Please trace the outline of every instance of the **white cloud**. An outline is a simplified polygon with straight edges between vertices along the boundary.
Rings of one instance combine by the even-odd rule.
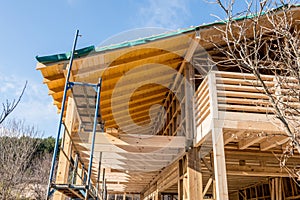
[[[190,11],[188,7],[189,0],[147,0],[147,4],[146,2],[143,7],[140,8],[139,13],[141,21],[141,25],[143,26],[152,27],[161,27],[165,28],[174,29],[182,28],[182,27],[184,23],[190,15]]]
[[[0,74],[0,80],[1,86],[0,88],[1,98],[5,98],[4,94],[6,93],[9,94],[13,91],[15,91],[17,87],[17,84],[14,83],[15,78],[11,76],[6,76],[2,74]]]
[[[15,118],[25,120],[26,123],[37,126],[40,131],[45,131],[45,136],[55,135],[58,118],[56,111],[56,107],[52,103],[52,99],[47,95],[48,89],[41,82],[37,82],[34,80],[29,80],[23,96],[19,104],[15,110],[11,114],[8,118]],[[0,82],[2,86],[0,88],[0,103],[4,103],[7,99],[10,103],[15,99],[17,99],[21,93],[25,83],[26,79],[22,77],[15,75],[4,76],[3,74],[0,74]]]

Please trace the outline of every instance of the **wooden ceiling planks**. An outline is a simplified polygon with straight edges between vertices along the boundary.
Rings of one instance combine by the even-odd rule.
[[[142,153],[136,149],[132,152],[128,152],[125,150],[117,146],[111,145],[106,145],[97,146],[96,144],[95,150],[93,166],[93,176],[92,178],[95,182],[97,175],[97,170],[99,153],[102,152],[102,167],[106,168],[106,172],[105,179],[106,177],[107,186],[109,191],[118,192],[124,192],[122,191],[138,193],[150,183],[161,169],[162,169],[175,159],[178,155],[178,150],[173,149],[169,148],[166,150],[162,150],[150,152]],[[81,158],[86,165],[89,161],[89,156],[88,145],[76,143],[77,149],[80,150],[80,154]],[[162,142],[157,139],[153,139],[158,142]],[[136,142],[133,139],[132,143]],[[158,136],[161,137],[166,137],[164,136]],[[76,138],[73,139],[76,141]]]
[[[112,90],[119,79],[130,70],[138,66],[149,64],[149,73],[158,76],[152,76],[156,78],[152,81],[163,80],[169,75],[164,73],[163,69],[160,70],[160,66],[154,64],[159,64],[166,65],[172,68],[176,69],[179,64],[180,63],[188,45],[187,41],[188,37],[184,36],[180,36],[180,37],[168,39],[167,41],[156,41],[150,44],[141,45],[136,47],[132,47],[129,49],[124,49],[88,56],[85,58],[79,58],[74,60],[72,73],[75,81],[94,82],[98,81],[98,77],[102,75],[103,81],[103,88],[101,96],[104,99],[110,99]],[[55,104],[60,110],[64,86],[64,80],[63,71],[66,67],[66,62],[59,62],[59,63],[43,65],[39,63],[37,68],[41,71],[44,77],[44,83],[49,87],[49,94],[53,97]],[[141,72],[136,75],[132,75],[134,79],[143,80],[143,76],[148,74],[145,72]],[[171,78],[165,82],[172,82],[172,78]],[[149,87],[150,91],[153,88]],[[144,90],[145,94],[148,91]],[[105,108],[107,106],[101,106]]]
[[[170,74],[170,69],[176,71],[182,62],[190,41],[190,35],[181,35],[174,37],[165,39],[147,43],[147,44],[111,51],[91,54],[85,57],[75,59],[73,65],[72,72],[72,80],[79,82],[97,83],[99,78],[102,77],[101,100],[101,110],[102,118],[105,122],[105,126],[114,128],[118,131],[118,126],[114,118],[117,117],[121,120],[123,125],[130,127],[131,122],[126,120],[126,116],[129,112],[133,121],[139,125],[150,123],[150,118],[154,113],[158,113],[158,108],[154,109],[149,113],[151,106],[155,104],[162,104],[167,94],[168,90],[166,86],[171,85],[174,81],[174,74]],[[115,191],[140,192],[157,174],[162,169],[184,152],[185,140],[183,137],[173,138],[166,136],[158,136],[140,135],[143,134],[149,134],[151,127],[140,132],[138,137],[119,135],[123,133],[120,129],[118,135],[106,134],[97,133],[93,165],[92,180],[96,180],[99,153],[103,152],[103,167],[107,168],[106,174],[108,190]],[[44,65],[39,63],[37,67],[41,72],[44,78],[44,82],[48,87],[49,93],[53,98],[55,104],[60,110],[65,81],[65,76],[64,72],[68,66],[67,61],[63,61],[56,63],[51,63]],[[72,138],[86,167],[88,165],[90,150],[89,136],[87,135],[83,141],[81,135],[72,133]],[[92,120],[91,114],[86,114],[85,110],[93,110],[94,103],[90,106],[80,101],[77,105],[77,111],[81,117],[81,122]],[[125,84],[120,85],[119,92],[112,97],[116,84],[130,72],[130,81]],[[129,94],[128,93],[133,91],[128,102],[123,98]],[[115,112],[112,114],[112,98],[115,104]],[[106,145],[103,137],[109,137]],[[81,96],[75,92],[74,98]],[[143,70],[138,70],[141,65]],[[128,108],[128,112],[123,110]],[[86,97],[93,99],[92,94],[91,97]],[[167,66],[167,68],[161,66]]]

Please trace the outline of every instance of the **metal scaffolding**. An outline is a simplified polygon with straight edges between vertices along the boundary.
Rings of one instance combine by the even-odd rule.
[[[100,188],[99,188],[101,165],[101,154],[100,154],[97,179],[97,186],[91,184],[92,168],[94,153],[95,137],[97,131],[104,132],[104,127],[102,121],[101,113],[99,112],[100,106],[100,98],[102,79],[100,78],[98,83],[96,84],[77,82],[71,82],[70,79],[72,67],[77,41],[79,34],[79,30],[77,30],[75,36],[67,73],[63,95],[62,104],[54,150],[49,179],[46,199],[50,199],[54,192],[58,191],[67,196],[73,199],[100,199],[102,193],[105,194],[105,190],[99,192]],[[75,151],[75,157],[73,160],[72,155],[68,155],[69,153],[64,151],[65,136],[71,138],[71,133],[66,126],[63,119],[64,117],[66,101],[70,90],[71,90],[72,96],[77,107],[77,111],[82,123],[81,124],[81,128],[84,132],[91,131],[92,133],[89,161],[87,168],[85,166],[79,155],[79,151],[71,140],[71,144]],[[56,183],[54,180],[55,168],[57,164],[58,152],[66,158],[69,163],[71,174],[70,179],[65,183]],[[78,166],[80,163],[82,167],[81,173],[78,173]],[[76,179],[81,179],[81,185],[76,184]],[[61,145],[59,147],[60,140],[62,138]],[[105,181],[105,176],[103,171],[103,178]]]

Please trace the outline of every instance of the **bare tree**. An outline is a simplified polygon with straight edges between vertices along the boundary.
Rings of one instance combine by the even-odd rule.
[[[213,1],[217,3],[224,12],[227,20],[223,20],[224,26],[215,26],[220,34],[220,41],[216,42],[212,39],[208,40],[221,52],[225,55],[226,59],[216,62],[216,65],[223,66],[232,66],[240,68],[241,71],[250,73],[254,75],[260,88],[262,88],[262,92],[269,98],[269,104],[273,109],[273,115],[279,120],[284,131],[290,140],[283,154],[280,159],[281,167],[286,167],[286,160],[293,155],[295,147],[300,154],[299,137],[300,139],[300,39],[300,30],[299,19],[295,19],[293,10],[297,2],[278,0],[254,0],[247,2],[247,8],[242,12],[235,15],[233,9],[236,1],[232,0],[225,2],[218,0]],[[270,84],[263,78],[264,74],[270,74],[274,76],[274,83]],[[294,175],[298,175],[298,170],[294,171],[290,169],[286,169]]]
[[[17,106],[21,100],[22,97],[27,86],[27,80],[23,88],[21,93],[18,98],[19,99],[14,99],[11,101],[10,102],[7,98],[6,101],[6,102],[2,104],[3,109],[0,115],[0,125],[8,116]]]
[[[34,126],[26,126],[23,121],[12,120],[0,124],[0,199],[17,199],[21,197],[29,177],[33,173],[30,166],[35,151],[38,145],[38,141],[35,137],[39,136],[39,132],[35,128]]]
[[[51,167],[52,155],[51,153],[44,153],[40,155],[33,160],[34,165],[32,165],[32,173],[33,171],[32,177],[30,181],[30,188],[32,191],[33,192],[32,197],[34,197],[36,199],[42,199],[45,197],[47,189],[47,186],[50,168]]]

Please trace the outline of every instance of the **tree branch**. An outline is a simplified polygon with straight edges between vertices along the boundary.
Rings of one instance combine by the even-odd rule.
[[[17,106],[21,100],[22,98],[24,93],[27,86],[27,81],[26,81],[21,93],[16,101],[16,99],[10,102],[7,98],[6,103],[2,103],[3,109],[3,110],[0,116],[0,124],[7,118],[10,113],[12,113],[12,112]]]

